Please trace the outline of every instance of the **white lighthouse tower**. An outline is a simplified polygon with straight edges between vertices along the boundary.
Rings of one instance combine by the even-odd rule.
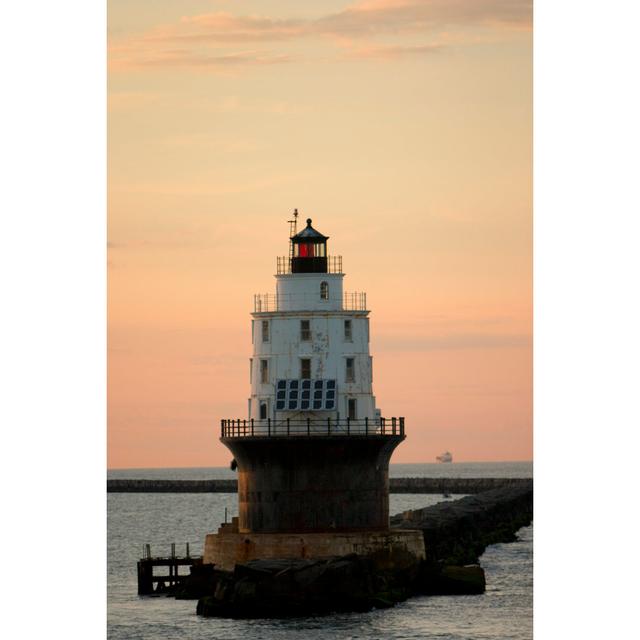
[[[234,455],[232,466],[238,473],[238,517],[206,537],[203,562],[230,571],[236,564],[259,558],[316,558],[348,554],[380,554],[389,561],[397,550],[401,557],[425,558],[424,542],[421,531],[391,531],[389,524],[389,461],[394,450],[405,438],[404,417],[381,418],[372,391],[372,363],[369,351],[369,314],[364,293],[344,293],[341,257],[327,256],[327,237],[315,230],[309,218],[304,229],[297,234],[296,211],[291,222],[289,256],[277,259],[276,294],[255,295],[252,325],[251,394],[247,419],[221,419],[221,441]]]
[[[253,353],[250,364],[251,396],[249,400],[249,418],[257,428],[267,425],[280,432],[286,424],[304,428],[307,421],[311,430],[325,430],[325,426],[357,432],[375,428],[381,422],[372,390],[372,358],[369,352],[369,311],[366,304],[366,293],[344,293],[341,256],[329,256],[327,252],[327,237],[313,228],[310,217],[302,231],[296,233],[295,210],[288,256],[277,259],[276,294],[255,294],[252,327]]]

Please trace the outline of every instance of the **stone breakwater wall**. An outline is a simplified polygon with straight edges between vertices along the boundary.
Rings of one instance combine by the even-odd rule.
[[[515,541],[517,530],[533,521],[533,480],[528,480],[455,500],[442,502],[420,509],[408,511],[391,517],[390,522],[392,528],[417,529],[422,531],[427,555],[426,562],[432,565],[463,565],[477,563],[480,556],[489,544]]]
[[[475,494],[503,487],[518,487],[529,486],[532,481],[527,478],[442,478],[410,477],[408,478],[390,478],[390,493],[427,494]]]
[[[252,560],[244,564],[236,564],[233,572],[220,571],[212,565],[201,565],[201,573],[185,583],[178,597],[199,598],[197,613],[203,616],[242,618],[281,617],[322,614],[332,611],[362,611],[391,606],[414,595],[475,594],[483,593],[486,585],[484,572],[477,562],[487,545],[515,540],[518,529],[529,524],[533,517],[533,482],[529,480],[474,495],[399,514],[391,518],[392,532],[401,529],[419,530],[424,535],[426,559],[417,561],[411,554],[395,553],[366,555],[352,554],[334,558]]]
[[[411,478],[390,478],[390,493],[425,494],[475,494],[503,487],[527,487],[533,482],[529,479],[523,478],[436,478],[415,477]],[[237,479],[181,480],[131,479],[107,479],[107,492],[138,493],[237,493]]]
[[[107,479],[107,492],[138,493],[237,493],[237,480],[231,479],[189,480],[168,480],[146,479]]]

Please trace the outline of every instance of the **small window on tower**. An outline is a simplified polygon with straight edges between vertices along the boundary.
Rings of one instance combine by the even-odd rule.
[[[350,320],[345,320],[344,323],[344,340],[350,342],[352,341],[352,321]]]
[[[311,360],[307,358],[300,359],[300,375],[301,379],[311,379]]]
[[[269,321],[263,319],[262,324],[262,342],[269,342]]]
[[[269,382],[268,361],[264,359],[260,361],[260,381],[264,384]]]
[[[354,358],[346,358],[346,373],[345,378],[346,382],[355,382],[355,362]]]
[[[301,336],[300,337],[301,341],[311,341],[311,335],[310,320],[301,320],[300,323]]]
[[[250,358],[249,360],[250,368],[250,378],[249,382],[252,383],[252,375],[253,363],[253,359]]]
[[[328,284],[326,281],[322,281],[320,285],[320,298],[323,300],[328,300],[329,298],[329,289]]]
[[[348,418],[352,420],[356,420],[357,418],[357,399],[353,398],[349,398],[348,401]]]
[[[266,402],[261,402],[260,405],[260,419],[262,420],[267,419],[267,414],[268,410]]]

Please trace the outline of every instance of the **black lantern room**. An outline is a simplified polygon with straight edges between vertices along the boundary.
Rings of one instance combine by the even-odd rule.
[[[328,237],[321,234],[311,226],[312,221],[310,218],[306,220],[307,226],[300,232],[291,238],[293,253],[291,268],[291,273],[327,273],[327,257],[326,244]]]

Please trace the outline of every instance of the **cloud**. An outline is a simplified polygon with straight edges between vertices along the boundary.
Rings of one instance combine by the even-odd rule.
[[[432,31],[458,25],[459,26],[481,25],[509,27],[530,27],[532,15],[532,0],[366,0],[342,11],[316,21],[316,28],[327,33],[333,33],[370,35],[376,33],[399,33]]]
[[[183,17],[178,29],[169,31],[164,37],[175,41],[206,41],[215,40],[223,42],[273,41],[300,37],[309,31],[309,26],[313,23],[297,20],[274,20],[269,18],[253,16],[237,16],[224,12],[218,12],[209,14]],[[158,33],[156,38],[163,39],[162,33]]]
[[[290,54],[255,49],[258,44],[323,39],[343,47],[345,58],[398,58],[402,56],[432,53],[441,47],[432,43],[366,44],[358,48],[351,41],[413,36],[423,38],[456,27],[486,27],[504,29],[531,29],[532,0],[363,0],[344,10],[313,19],[278,19],[262,16],[239,16],[225,11],[183,17],[176,23],[158,27],[138,37],[113,41],[109,50],[110,68],[117,69],[160,67],[183,67],[219,70],[254,65],[269,65],[292,61]],[[221,51],[231,45],[250,45],[249,49]]]
[[[442,50],[443,46],[435,44],[429,44],[425,45],[406,46],[394,45],[386,45],[378,46],[374,45],[362,46],[349,46],[346,55],[353,58],[366,58],[395,59],[402,56],[411,56],[436,53]]]
[[[236,16],[227,12],[221,12],[183,17],[177,25],[161,28],[147,36],[149,41],[182,43],[189,42],[227,43],[232,42],[277,41],[313,36],[365,36],[433,31],[455,25],[482,25],[512,27],[526,27],[531,25],[532,5],[531,0],[371,0],[358,3],[342,11],[312,20],[286,20],[255,16]]]
[[[123,56],[114,55],[110,65],[112,69],[150,68],[187,67],[194,69],[214,69],[223,70],[243,66],[255,65],[260,66],[286,63],[291,61],[291,57],[285,54],[260,51],[243,51],[214,54],[187,49],[162,49],[142,48]]]

